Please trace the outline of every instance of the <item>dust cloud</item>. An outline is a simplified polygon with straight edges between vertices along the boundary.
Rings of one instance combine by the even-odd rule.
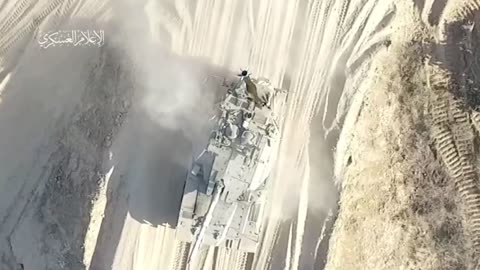
[[[199,59],[181,57],[168,50],[170,40],[165,36],[154,32],[155,18],[147,11],[148,3],[144,1],[119,1],[114,6],[113,20],[115,27],[111,28],[113,46],[122,50],[130,63],[129,67],[134,85],[131,110],[125,124],[120,132],[119,138],[114,145],[113,158],[122,163],[121,169],[124,173],[129,191],[129,213],[138,221],[155,225],[168,224],[175,227],[181,198],[184,180],[193,158],[202,150],[209,135],[210,117],[213,112],[214,104],[218,89],[219,79],[208,79],[214,77],[222,77],[226,72]]]
[[[183,130],[188,134],[194,132],[199,128],[214,100],[214,93],[203,87],[205,79],[209,74],[210,68],[199,60],[177,56],[166,49],[169,41],[168,36],[155,33],[155,20],[147,11],[148,3],[140,1],[129,1],[125,0],[116,4],[115,13],[118,18],[117,30],[119,34],[116,41],[117,45],[125,49],[127,57],[131,59],[137,88],[135,89],[137,109],[144,111],[154,122],[164,128],[171,130]],[[129,20],[124,20],[124,14],[129,14]]]

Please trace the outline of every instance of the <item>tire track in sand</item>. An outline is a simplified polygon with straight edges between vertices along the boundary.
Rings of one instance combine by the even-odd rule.
[[[13,24],[17,24],[21,19],[25,18],[25,13],[27,13],[34,5],[35,7],[35,2],[34,2],[27,0],[22,0],[21,2],[17,4],[13,7],[13,11],[8,12],[11,16],[6,16],[6,22],[4,23],[0,23],[1,27],[0,28],[1,33],[7,33],[14,28]],[[0,41],[3,42],[3,37]],[[0,10],[3,11],[3,8]],[[6,0],[5,3],[7,2]]]
[[[431,113],[433,119],[432,136],[435,140],[436,147],[440,154],[442,160],[446,166],[449,173],[454,182],[457,191],[464,206],[464,213],[466,217],[466,225],[468,230],[471,234],[472,243],[474,248],[474,254],[478,255],[480,251],[480,189],[478,185],[478,177],[473,162],[473,137],[468,114],[464,109],[460,101],[455,99],[449,91],[452,87],[451,82],[451,77],[448,72],[437,65],[429,64],[427,81],[432,94]]]
[[[253,45],[252,54],[250,55],[249,62],[255,69],[256,74],[264,74],[262,75],[267,76],[261,67],[261,63],[264,62],[266,46],[267,38],[267,32],[272,29],[269,29],[270,21],[271,9],[269,8],[271,5],[271,0],[260,1],[257,16],[257,24],[259,27],[257,33],[257,36],[253,37],[254,44]]]
[[[314,97],[313,104],[316,104],[315,109],[310,111],[309,120],[311,122],[313,118],[320,110],[323,106],[323,114],[322,121],[325,123],[328,114],[331,113],[332,106],[337,110],[336,115],[332,122],[328,127],[324,125],[327,134],[335,128],[343,114],[338,112],[338,106],[342,104],[346,97],[353,95],[353,89],[350,91],[343,86],[343,89],[337,89],[334,84],[338,84],[336,76],[338,76],[337,72],[343,72],[345,75],[345,81],[347,72],[345,71],[348,60],[351,59],[354,49],[365,34],[365,31],[370,20],[378,0],[374,0],[366,3],[359,9],[357,5],[353,10],[361,12],[356,14],[355,13],[356,19],[350,29],[342,35],[341,42],[337,47],[337,51],[333,57],[330,69],[317,70],[319,73],[314,77],[315,79],[310,87],[314,87],[314,85],[318,85],[325,90]],[[341,95],[336,95],[331,91],[340,91]]]
[[[220,48],[214,51],[212,55],[213,62],[220,65],[224,63],[226,59],[227,53],[227,49],[229,45],[229,41],[222,39],[230,33],[231,33],[235,9],[236,6],[230,1],[226,1],[223,3],[221,15],[217,24],[219,26],[216,30],[216,33],[212,36],[213,44],[218,44],[217,47],[220,46]]]
[[[41,12],[32,19],[27,25],[23,26],[19,32],[13,31],[13,30],[8,32],[12,32],[11,35],[5,36],[0,43],[0,55],[5,55],[12,46],[16,44],[21,40],[22,40],[33,33],[48,15],[52,13],[62,2],[62,0],[55,0],[49,5]]]
[[[188,255],[189,253],[190,247],[190,243],[176,241],[175,246],[175,252],[173,256],[173,260],[171,265],[171,269],[174,270],[185,270],[187,266]]]

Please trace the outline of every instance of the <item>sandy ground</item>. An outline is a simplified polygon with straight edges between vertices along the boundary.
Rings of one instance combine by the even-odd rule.
[[[5,0],[0,3],[0,269],[183,269],[187,246],[175,241],[175,223],[185,174],[193,156],[202,149],[208,127],[207,119],[222,77],[247,67],[255,76],[268,77],[275,86],[289,89],[288,114],[283,125],[281,153],[273,178],[269,214],[260,250],[255,256],[225,250],[204,249],[194,269],[463,269],[473,269],[480,245],[477,216],[479,197],[474,138],[480,128],[480,115],[476,110],[476,57],[464,57],[465,51],[475,56],[476,28],[470,33],[461,18],[471,18],[480,3],[454,0],[399,1],[360,0],[324,1],[287,0],[237,1],[201,0],[42,1],[26,0],[18,2]],[[101,29],[106,33],[103,47],[60,47],[41,49],[37,42],[43,31]]]

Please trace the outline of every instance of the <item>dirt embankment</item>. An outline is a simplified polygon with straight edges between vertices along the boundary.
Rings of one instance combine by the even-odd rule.
[[[92,220],[91,210],[96,200],[103,200],[97,196],[107,177],[110,146],[123,122],[129,107],[132,87],[126,61],[117,56],[123,54],[107,45],[101,49],[87,49],[86,58],[83,51],[60,48],[56,52],[41,50],[34,46],[27,47],[3,92],[2,116],[0,121],[8,131],[2,133],[1,139],[3,154],[9,154],[9,160],[16,163],[17,171],[7,167],[3,174],[11,173],[2,187],[3,191],[13,195],[14,201],[8,201],[9,196],[4,196],[6,210],[0,228],[0,235],[8,244],[2,247],[2,269],[13,269],[22,265],[26,269],[84,269],[90,258],[85,258],[86,249],[90,248],[86,242],[95,245],[97,233],[88,234]],[[50,64],[39,70],[38,62]],[[82,59],[72,68],[72,59]],[[65,73],[56,68],[71,71]],[[102,216],[93,216],[98,220]]]
[[[450,1],[444,7],[442,14],[433,14],[423,10],[423,5],[412,6],[408,11],[415,23],[407,26],[411,34],[396,33],[388,52],[378,58],[370,75],[369,89],[357,122],[351,144],[351,155],[344,174],[339,214],[332,237],[327,269],[478,269],[478,254],[479,172],[478,131],[476,127],[478,105],[473,97],[479,82],[475,76],[477,50],[471,43],[478,30],[468,21],[474,21],[479,6],[474,1],[458,3]],[[420,17],[422,13],[430,15],[421,17],[428,19],[422,21]],[[439,20],[439,25],[428,24]]]

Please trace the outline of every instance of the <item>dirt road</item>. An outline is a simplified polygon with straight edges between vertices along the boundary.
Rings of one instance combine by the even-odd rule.
[[[254,269],[268,268],[272,261],[271,254],[281,220],[295,218],[295,229],[291,241],[292,256],[288,256],[291,269],[297,269],[301,265],[314,265],[316,260],[323,261],[310,251],[301,258],[304,246],[315,246],[321,230],[311,226],[305,232],[308,205],[314,205],[310,215],[324,217],[330,207],[334,207],[336,199],[335,190],[331,181],[334,175],[323,172],[319,175],[311,175],[308,146],[310,123],[319,100],[328,96],[321,91],[322,85],[331,90],[333,98],[339,99],[342,92],[342,78],[331,81],[328,77],[344,71],[347,60],[355,62],[356,67],[361,66],[364,55],[373,53],[388,37],[388,22],[394,11],[393,6],[386,4],[379,5],[374,1],[366,3],[341,1],[307,3],[303,1],[250,1],[246,2],[198,1],[195,6],[187,2],[177,1],[173,7],[166,8],[160,4],[146,4],[150,25],[156,25],[155,30],[169,37],[170,45],[177,54],[208,58],[211,63],[234,70],[240,67],[249,67],[253,73],[270,78],[273,84],[289,89],[291,101],[282,144],[283,155],[275,179],[277,183],[273,189],[272,218],[267,222],[266,234],[260,251],[255,257],[253,264]],[[318,167],[326,158],[332,164],[330,153],[326,148],[321,155],[313,161],[313,167]],[[170,229],[161,226],[156,229],[160,235],[170,235]],[[278,256],[272,260],[285,261],[285,252],[274,252]],[[130,249],[130,244],[124,246],[120,245],[117,254],[126,254],[122,249]],[[309,200],[309,189],[315,190],[316,195]],[[128,235],[129,243],[135,240]],[[163,250],[158,248],[158,254],[163,254]],[[332,61],[335,65],[324,65]],[[209,269],[210,265],[204,265],[204,269]],[[127,219],[126,224],[135,221]],[[374,11],[376,16],[369,17]],[[314,135],[321,141],[320,135]],[[351,19],[346,19],[348,12]],[[304,240],[304,233],[309,236]]]
[[[348,243],[350,224],[357,224],[356,208],[339,209],[339,220],[334,230],[334,241],[322,236],[322,227],[329,211],[334,214],[323,231],[330,232],[337,213],[338,190],[333,183],[335,179],[347,199],[352,189],[351,175],[362,171],[356,162],[368,138],[377,135],[375,127],[358,119],[368,103],[371,109],[389,99],[371,94],[371,86],[383,76],[378,67],[384,59],[406,57],[391,51],[414,35],[430,27],[413,28],[423,22],[437,22],[442,19],[441,10],[455,1],[425,1],[403,2],[371,0],[313,1],[300,0],[224,1],[217,0],[63,1],[24,0],[18,3],[4,1],[0,3],[0,127],[0,242],[1,262],[8,270],[23,265],[24,269],[183,269],[188,246],[175,242],[175,223],[184,177],[192,158],[202,147],[206,118],[215,96],[212,80],[246,67],[255,76],[267,77],[275,85],[289,90],[288,113],[283,127],[281,150],[272,188],[268,219],[261,247],[255,256],[219,249],[203,249],[195,269],[321,269],[325,264],[329,243],[331,248],[328,267],[344,269],[339,262]],[[105,46],[40,48],[38,40],[46,31],[100,29],[105,32]],[[473,213],[476,208],[470,199],[471,189],[463,195]],[[365,148],[372,155],[386,145],[380,140],[375,142],[378,149]],[[367,137],[359,137],[357,129],[363,124]],[[364,202],[366,192],[352,196]],[[365,158],[366,166],[380,161]],[[474,231],[477,223],[474,215],[470,220]],[[372,119],[383,120],[372,112]],[[457,163],[448,163],[454,171]],[[206,77],[213,79],[205,86]],[[363,263],[357,260],[354,269]]]

